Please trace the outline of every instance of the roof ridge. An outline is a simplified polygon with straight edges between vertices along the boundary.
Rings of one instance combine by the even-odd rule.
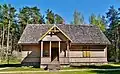
[[[95,26],[92,24],[81,24],[77,25],[71,24],[26,24],[29,25],[69,25],[74,26],[72,25],[77,26]]]

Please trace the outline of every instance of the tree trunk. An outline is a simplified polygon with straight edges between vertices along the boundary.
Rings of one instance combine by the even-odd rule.
[[[2,59],[2,53],[4,49],[3,50],[4,46],[4,42],[5,30],[4,26],[3,24],[3,28],[2,37],[2,42],[1,49],[0,53],[1,51],[0,55],[1,53],[0,58],[0,63]]]
[[[7,51],[6,56],[7,60],[7,64],[9,64],[9,35],[10,31],[9,33],[10,27],[10,19],[9,22],[8,26],[7,39]]]
[[[2,50],[4,46],[4,35],[5,33],[4,26],[3,24],[3,28],[2,39]]]
[[[118,26],[116,29],[116,46],[115,44],[116,50],[116,62],[119,62],[119,35]]]

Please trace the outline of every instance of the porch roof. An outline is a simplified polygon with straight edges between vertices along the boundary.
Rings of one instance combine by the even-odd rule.
[[[74,43],[87,44],[98,44],[109,45],[110,43],[108,39],[107,38],[103,33],[97,26],[93,25],[66,25],[58,24],[56,25],[62,32],[66,33],[64,34],[68,36],[66,37],[69,37],[72,41],[70,42]],[[29,43],[39,43],[39,39],[50,29],[54,26],[52,23],[51,25],[45,24],[28,24],[25,29],[18,43],[22,44]]]

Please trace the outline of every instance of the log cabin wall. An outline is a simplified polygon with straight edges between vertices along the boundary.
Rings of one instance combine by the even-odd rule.
[[[106,54],[107,56],[107,50],[106,52],[107,48],[105,45],[73,45],[72,47],[72,44],[70,50],[69,55],[70,59],[69,60],[72,66],[73,64],[76,65],[74,64],[82,65],[86,64],[84,65],[89,64],[101,64],[99,63],[103,64],[101,63],[107,63],[107,59]],[[88,56],[85,56],[86,55]]]
[[[32,45],[24,45],[23,47],[22,54],[22,58],[24,58],[20,61],[22,61],[21,64],[27,66],[32,66],[39,67],[40,65],[40,45],[38,44],[34,44]]]
[[[64,64],[63,65],[71,63],[69,64],[74,65],[78,64],[79,65],[94,64],[98,63],[98,64],[102,63],[106,63],[107,62],[106,51],[107,50],[106,46],[100,46],[96,45],[95,47],[95,45],[89,46],[90,48],[89,47],[90,52],[90,56],[89,57],[85,57],[82,55],[84,55],[83,51],[88,51],[88,48],[87,50],[80,47],[85,47],[81,45],[78,46],[78,45],[71,46],[69,53],[69,58],[65,55],[67,55],[66,52],[66,42],[61,42],[61,45],[59,58],[60,64]],[[49,57],[40,57],[40,45],[24,45],[23,47],[22,58],[23,56],[22,65],[35,66],[39,66],[41,64],[47,64],[51,62],[51,58]],[[44,49],[47,49],[49,46],[49,42],[44,42]]]

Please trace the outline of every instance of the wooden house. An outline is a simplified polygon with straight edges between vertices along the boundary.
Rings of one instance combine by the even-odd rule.
[[[55,63],[62,65],[74,65],[76,66],[83,65],[102,64],[107,63],[107,48],[110,43],[106,36],[103,33],[97,26],[93,25],[65,25],[59,24],[55,25],[39,24],[28,24],[25,29],[18,43],[22,45],[22,58],[23,58],[21,62],[22,65],[33,66],[34,66],[38,67],[47,66],[48,64]]]

